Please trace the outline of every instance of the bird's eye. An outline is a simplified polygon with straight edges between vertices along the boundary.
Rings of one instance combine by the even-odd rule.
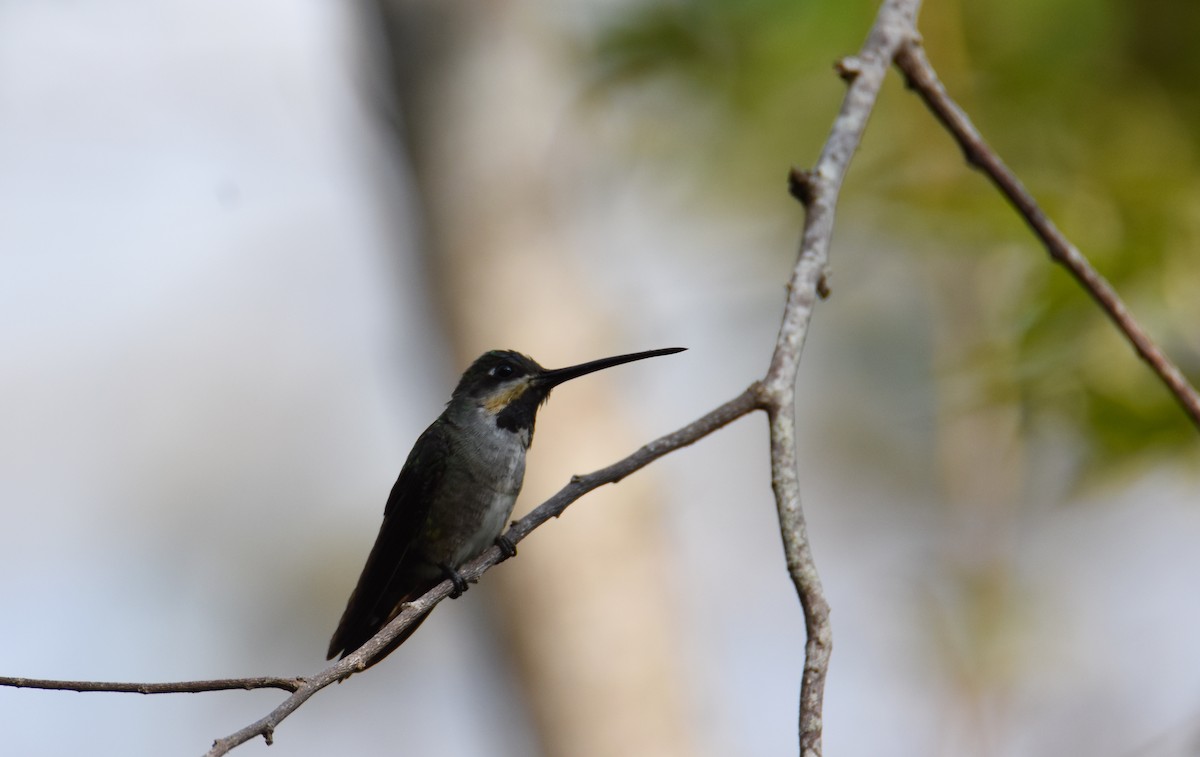
[[[509,378],[515,374],[515,367],[508,363],[502,363],[490,368],[489,375],[495,378],[504,379]]]

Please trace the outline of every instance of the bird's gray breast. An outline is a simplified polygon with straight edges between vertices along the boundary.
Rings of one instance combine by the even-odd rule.
[[[504,528],[510,517],[523,482],[528,435],[499,428],[490,417],[477,417],[456,432],[452,462],[447,468],[445,485],[442,489],[443,501],[438,503],[434,539],[436,543],[432,557],[456,567],[477,555],[491,545]]]

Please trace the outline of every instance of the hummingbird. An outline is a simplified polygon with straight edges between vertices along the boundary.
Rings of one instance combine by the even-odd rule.
[[[495,543],[508,558],[516,554],[515,545],[501,534],[512,512],[523,481],[526,453],[532,440],[537,410],[557,385],[590,373],[629,362],[681,352],[686,348],[668,348],[604,358],[561,369],[545,369],[528,356],[509,350],[489,351],[474,361],[462,375],[443,413],[418,437],[387,499],[381,529],[330,643],[326,659],[353,653],[399,613],[405,603],[416,599],[447,578],[455,584],[452,599],[468,589],[457,569]],[[425,614],[367,663],[369,668],[391,653],[424,622]]]

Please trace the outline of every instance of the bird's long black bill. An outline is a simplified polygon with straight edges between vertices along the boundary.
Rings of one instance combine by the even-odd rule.
[[[675,347],[648,351],[604,358],[569,367],[546,371],[537,377],[537,382],[548,389],[569,380],[600,370],[626,363],[653,357],[678,353],[687,349]]]

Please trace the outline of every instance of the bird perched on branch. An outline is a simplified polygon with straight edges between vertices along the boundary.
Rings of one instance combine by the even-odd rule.
[[[527,356],[511,351],[489,351],[479,358],[464,372],[443,413],[418,437],[387,500],[382,527],[330,644],[327,659],[353,653],[401,611],[403,603],[415,600],[446,578],[454,582],[453,598],[468,589],[457,569],[495,543],[509,556],[516,555],[515,545],[501,534],[511,514],[523,480],[526,452],[532,440],[537,410],[556,386],[571,379],[628,362],[680,352],[685,348],[669,348],[605,358],[562,369],[547,370]],[[419,619],[369,661],[368,666],[380,661],[413,633],[427,615]]]

